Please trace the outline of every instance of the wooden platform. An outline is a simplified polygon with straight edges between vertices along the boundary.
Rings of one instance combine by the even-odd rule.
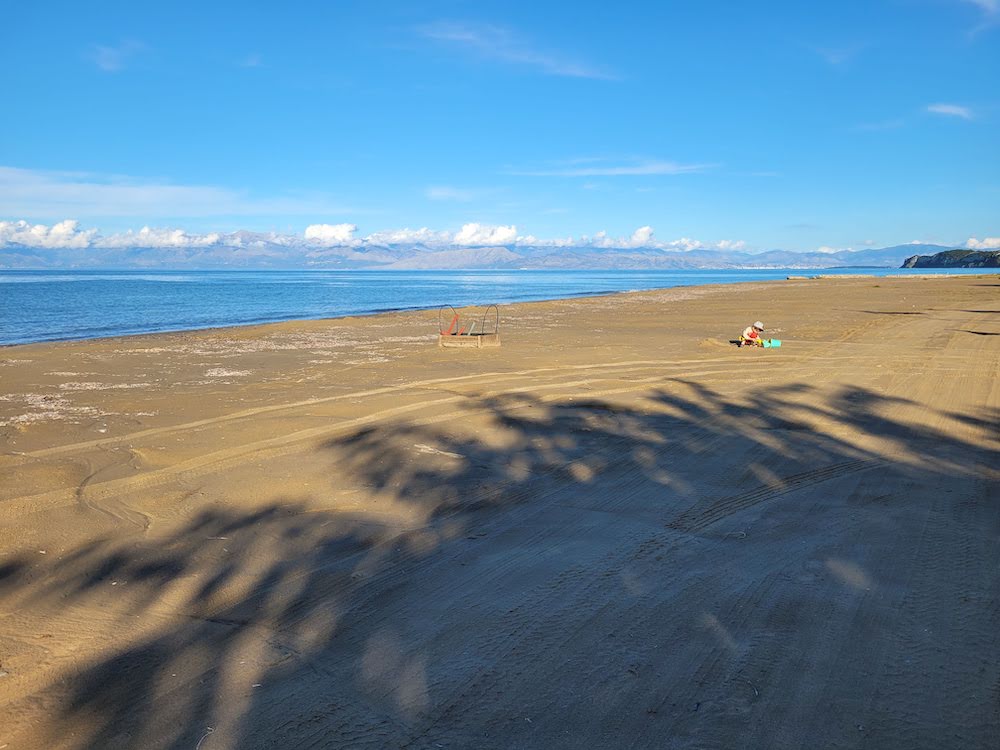
[[[464,347],[479,348],[500,346],[500,337],[499,333],[472,333],[474,334],[451,335],[439,334],[438,343],[439,347],[452,347],[459,348]]]

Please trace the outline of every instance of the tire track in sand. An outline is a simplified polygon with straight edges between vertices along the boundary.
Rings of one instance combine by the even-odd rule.
[[[532,377],[549,373],[558,378],[566,373],[597,370],[628,371],[656,367],[676,367],[696,364],[701,365],[733,361],[725,356],[700,359],[633,360],[613,363],[570,365],[511,371],[499,371],[442,378],[435,378],[305,400],[251,408],[219,416],[174,425],[152,428],[118,436],[102,438],[46,448],[28,452],[26,456],[40,458],[58,455],[175,432],[184,432],[199,428],[271,413],[285,411],[322,404],[429,388],[441,385],[486,379],[495,382]]]
[[[782,478],[778,484],[774,484],[705,504],[696,504],[667,524],[668,528],[691,533],[697,533],[725,518],[770,500],[825,481],[881,466],[883,462],[876,460],[861,459],[833,464],[825,467],[795,474]]]
[[[210,469],[215,471],[241,464],[251,459],[274,458],[298,450],[301,443],[330,437],[393,417],[428,410],[432,411],[476,398],[477,394],[468,395],[462,394],[430,401],[426,400],[382,410],[327,426],[311,428],[206,454],[165,467],[128,477],[87,485],[91,499],[98,502],[118,494],[154,487],[175,479],[196,479]],[[580,391],[579,387],[592,385],[593,380],[559,381],[494,392],[494,395],[543,391],[552,388],[567,388],[569,392],[541,397],[541,401],[571,400],[575,397],[591,398],[645,390],[665,377],[661,372],[653,376],[632,379],[632,385],[619,388]],[[33,495],[9,498],[0,503],[0,512],[13,513],[42,509],[69,502],[76,494],[63,488]],[[452,409],[414,422],[423,426],[481,413],[489,413],[490,408]],[[106,441],[91,441],[90,446],[104,447]],[[695,375],[711,374],[708,370],[691,372]],[[226,418],[202,421],[216,423]]]

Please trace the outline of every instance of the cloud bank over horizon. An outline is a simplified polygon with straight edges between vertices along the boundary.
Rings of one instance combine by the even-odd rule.
[[[52,225],[24,221],[0,221],[0,248],[13,245],[54,249],[93,248],[161,248],[221,246],[239,246],[255,240],[287,245],[298,244],[322,247],[352,247],[406,245],[425,245],[430,248],[508,246],[563,247],[588,247],[605,249],[655,248],[678,251],[712,248],[723,250],[743,250],[748,246],[743,240],[724,240],[708,243],[685,237],[668,241],[657,240],[651,226],[642,226],[626,237],[614,237],[603,231],[592,235],[547,239],[520,233],[516,225],[494,225],[475,222],[464,223],[458,231],[434,230],[426,227],[383,230],[359,236],[357,225],[350,223],[308,225],[301,235],[236,231],[227,233],[213,232],[199,234],[176,228],[156,228],[145,226],[138,230],[104,234],[96,228],[82,228],[77,220],[67,219]]]
[[[360,236],[357,225],[349,223],[307,225],[301,235],[242,231],[197,233],[178,228],[163,228],[144,226],[140,229],[106,234],[94,227],[83,228],[77,220],[67,219],[50,225],[22,220],[0,221],[0,253],[13,247],[60,250],[145,248],[150,249],[228,247],[237,248],[268,244],[306,250],[338,247],[358,249],[397,246],[424,246],[430,249],[508,247],[589,248],[599,250],[655,249],[679,253],[702,250],[754,253],[761,251],[742,240],[722,240],[707,242],[687,237],[660,241],[650,225],[641,226],[629,235],[616,237],[602,231],[595,234],[554,238],[540,238],[530,234],[521,234],[516,225],[497,225],[469,222],[456,231],[434,230],[426,227],[382,230]],[[962,242],[950,243],[952,247],[964,247],[976,250],[1000,249],[1000,237],[970,237]],[[798,251],[825,254],[852,251],[853,247],[822,246],[817,249]],[[918,239],[898,244],[922,244]]]

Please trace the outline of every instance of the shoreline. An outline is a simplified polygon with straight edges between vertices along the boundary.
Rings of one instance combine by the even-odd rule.
[[[225,324],[143,330],[105,335],[76,336],[61,338],[46,338],[22,342],[0,343],[0,351],[17,347],[87,341],[106,341],[143,336],[148,336],[229,330],[295,322],[314,322],[363,318],[396,313],[435,311],[449,305],[416,305],[391,308],[382,308],[331,316],[301,317],[296,315]],[[991,276],[998,274],[971,269],[966,273],[951,273],[956,269],[943,269],[943,273],[919,273],[924,269],[916,269],[914,274],[835,274],[789,275],[782,279],[750,279],[742,281],[715,282],[704,284],[675,284],[671,286],[642,289],[602,290],[576,292],[554,297],[528,298],[496,303],[502,307],[518,305],[664,291],[676,288],[737,286],[747,284],[774,283],[781,281],[805,281],[851,279],[925,279]],[[735,269],[694,269],[711,273]],[[82,273],[93,273],[89,270],[74,269]],[[783,271],[797,269],[773,269]],[[469,305],[457,309],[469,309]]]
[[[436,346],[436,316],[430,310],[11,346],[0,360],[0,578],[0,743],[35,750],[76,750],[102,746],[194,747],[210,725],[221,747],[371,744],[509,747],[662,746],[665,737],[688,737],[695,746],[721,746],[737,735],[749,746],[856,744],[860,724],[871,747],[983,746],[998,733],[1000,614],[994,605],[1000,565],[996,414],[1000,412],[1000,275],[960,275],[926,279],[876,277],[706,285],[504,305],[499,349],[441,349]],[[727,342],[758,317],[784,345],[778,349],[740,349]]]
[[[155,330],[116,334],[105,336],[92,336],[56,339],[44,339],[27,342],[11,343],[0,343],[0,350],[13,347],[93,341],[106,341],[144,336],[208,332],[247,328],[256,328],[269,325],[299,322],[323,322],[364,318],[410,312],[433,312],[449,305],[442,306],[413,306],[379,309],[366,312],[353,312],[342,315],[323,317],[291,317],[236,323],[229,325],[211,325],[202,327]],[[640,290],[606,290],[575,293],[569,296],[539,299],[528,299],[509,302],[495,303],[499,306],[520,305],[598,297],[608,297],[621,294],[631,294],[662,291],[679,287],[675,286]],[[765,282],[733,282],[733,286],[740,283],[763,283]],[[456,309],[469,309],[468,305]]]

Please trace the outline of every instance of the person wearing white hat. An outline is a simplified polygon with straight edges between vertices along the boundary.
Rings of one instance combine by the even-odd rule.
[[[747,327],[740,336],[740,346],[763,346],[763,340],[760,335],[764,330],[764,324],[760,321],[756,321],[752,325]]]

